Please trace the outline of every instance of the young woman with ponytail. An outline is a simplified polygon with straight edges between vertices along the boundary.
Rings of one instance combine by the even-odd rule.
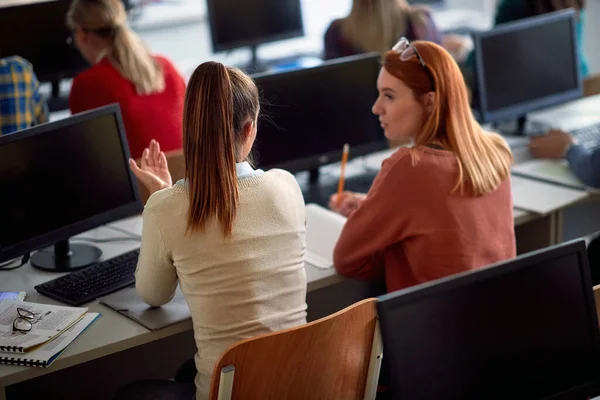
[[[183,125],[185,170],[185,179],[172,185],[165,157],[155,140],[144,150],[140,169],[132,159],[129,164],[137,177],[153,192],[144,209],[142,241],[136,277],[136,289],[145,301],[154,307],[169,302],[179,284],[191,311],[197,350],[195,361],[198,372],[195,379],[197,400],[207,399],[214,365],[225,350],[239,340],[265,333],[290,328],[306,322],[306,277],[304,267],[305,235],[305,217],[303,197],[295,178],[287,172],[275,169],[266,172],[254,169],[248,160],[257,132],[257,120],[259,113],[259,97],[254,81],[238,69],[226,67],[219,63],[207,62],[197,68],[190,79],[185,99]],[[173,382],[140,382],[122,390],[118,398],[127,399],[159,398],[163,391],[176,398],[191,398],[193,391],[185,392],[185,385]]]
[[[76,76],[73,82],[69,99],[72,114],[113,103],[119,103],[122,111],[131,154],[135,158],[139,158],[143,150],[152,138],[159,140],[165,151],[182,148],[181,126],[183,103],[185,92],[185,82],[170,61],[163,57],[152,56],[140,38],[127,25],[127,16],[121,0],[73,0],[67,15],[67,24],[72,31],[74,43],[92,67]]]

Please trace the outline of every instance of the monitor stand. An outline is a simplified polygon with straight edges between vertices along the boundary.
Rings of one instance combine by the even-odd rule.
[[[250,47],[251,55],[251,59],[249,63],[243,68],[247,73],[251,74],[265,72],[268,70],[268,66],[266,64],[259,62],[257,51],[258,45],[254,45]]]
[[[319,180],[319,169],[318,167],[309,170],[309,183],[312,187],[312,185],[317,185]]]
[[[102,254],[101,250],[95,246],[84,244],[70,244],[68,239],[57,243],[52,247],[42,249],[34,253],[31,258],[31,265],[36,268],[47,271],[56,272],[70,272],[88,266],[97,262],[100,258]]]
[[[515,123],[511,123],[507,124],[509,126],[494,125],[494,129],[499,133],[504,136],[526,136],[527,134],[526,130],[527,118],[526,116],[521,116],[516,119],[516,128]]]
[[[69,109],[68,97],[60,97],[60,80],[52,80],[51,83],[51,97],[47,99],[48,108],[50,112],[55,112],[64,110]]]
[[[527,117],[526,116],[522,116],[517,118],[517,126],[515,132],[515,134],[519,136],[523,136],[527,134],[526,133],[525,129],[527,121]]]

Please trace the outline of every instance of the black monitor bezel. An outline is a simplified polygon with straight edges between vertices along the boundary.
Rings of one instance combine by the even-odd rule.
[[[32,65],[37,79],[41,82],[52,82],[72,78],[81,72],[88,69],[90,65],[76,48],[73,48],[74,54],[79,54],[81,65],[71,65],[66,68],[62,68],[58,70],[40,69],[39,65],[33,63]],[[48,3],[62,3],[67,4],[70,0],[39,0],[41,1],[21,4],[16,3],[3,5],[0,4],[0,13],[2,10],[15,9],[24,9],[21,11],[25,14],[31,11],[32,7],[44,7],[48,6]],[[21,56],[21,54],[5,54],[0,45],[0,57]],[[66,47],[67,46],[66,42],[69,36],[67,33],[64,38]],[[61,21],[65,27],[65,29],[68,33],[65,20]],[[31,62],[36,61],[25,58],[27,61]]]
[[[473,32],[476,86],[479,102],[479,120],[482,124],[521,117],[533,111],[561,104],[581,98],[583,94],[583,81],[580,71],[579,49],[577,43],[577,15],[573,8],[502,24],[489,31]],[[483,65],[482,44],[483,40],[495,36],[536,27],[564,20],[569,20],[571,25],[571,33],[574,67],[577,78],[577,87],[557,94],[515,104],[511,106],[493,110],[488,109],[487,89],[485,85],[485,69]]]
[[[45,134],[50,134],[53,130],[111,114],[116,120],[122,147],[123,158],[134,197],[133,201],[116,208],[32,238],[8,247],[0,247],[0,262],[12,259],[67,239],[73,236],[108,223],[140,213],[143,209],[141,202],[136,179],[130,169],[127,160],[131,158],[119,104],[112,104],[100,108],[80,113],[64,119],[47,123],[0,137],[0,147],[13,142]],[[44,201],[42,196],[39,201]]]
[[[210,30],[211,44],[213,53],[236,49],[246,47],[252,47],[268,43],[295,38],[304,37],[305,35],[305,30],[302,10],[302,6],[300,0],[296,0],[296,4],[298,8],[298,12],[300,17],[300,29],[291,30],[282,34],[272,35],[267,35],[224,43],[217,42],[215,33],[217,24],[213,2],[216,2],[220,0],[207,0],[207,12]]]
[[[538,265],[546,261],[555,259],[574,254],[578,257],[581,282],[582,286],[587,289],[584,295],[584,299],[594,345],[594,351],[596,358],[600,360],[600,331],[596,309],[586,245],[585,240],[578,239],[522,255],[513,259],[496,263],[480,269],[468,271],[387,294],[379,297],[377,303],[378,317],[381,324],[381,330],[384,346],[386,336],[390,337],[394,332],[388,332],[388,327],[385,321],[389,318],[395,308],[430,297],[457,290],[484,281],[516,272],[523,269]],[[587,382],[563,392],[552,395],[551,399],[585,388],[598,388],[598,380]],[[599,376],[600,365],[596,365],[594,376]],[[387,359],[393,359],[394,355],[388,354]]]
[[[302,68],[279,72],[268,72],[251,75],[260,91],[260,79],[296,79],[304,75],[316,73],[320,71],[338,67],[344,65],[369,59],[373,60],[381,65],[381,54],[374,52],[362,54],[329,60],[311,68]],[[260,153],[257,154],[257,163],[259,167],[266,170],[274,168],[284,169],[292,173],[319,168],[319,167],[340,161],[343,151],[343,145],[338,150],[334,150],[327,152],[278,163],[264,165],[260,163]],[[378,122],[375,118],[373,124],[380,133],[380,140],[359,145],[355,145],[350,148],[349,157],[350,159],[368,154],[389,148],[389,144]],[[259,128],[257,135],[257,141],[260,145],[260,138],[261,132]]]

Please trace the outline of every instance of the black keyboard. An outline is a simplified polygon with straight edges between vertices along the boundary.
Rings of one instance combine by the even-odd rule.
[[[600,124],[596,124],[575,130],[572,133],[573,137],[577,140],[577,142],[585,148],[589,150],[600,148]]]
[[[135,272],[140,249],[137,249],[86,268],[61,277],[37,286],[35,288],[39,293],[73,306],[78,306],[131,285],[135,283]]]

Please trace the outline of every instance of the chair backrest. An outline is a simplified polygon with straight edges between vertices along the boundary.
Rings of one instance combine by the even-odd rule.
[[[598,318],[600,324],[600,285],[597,285],[593,287],[594,296],[596,308],[596,311]]]
[[[595,95],[600,94],[600,74],[595,74],[597,75],[592,75],[584,79],[583,83],[584,93],[584,97],[592,96]]]
[[[372,298],[357,303],[337,313],[301,326],[240,341],[225,352],[213,371],[210,400],[237,399],[285,399],[289,400],[320,399],[375,399],[382,350],[376,315],[376,299]]]
[[[167,159],[168,167],[172,177],[173,183],[185,177],[185,163],[184,159],[183,150],[180,149],[167,152],[164,153]],[[146,187],[138,180],[138,187],[142,204],[145,205],[150,195]],[[140,158],[135,161],[140,165]]]

